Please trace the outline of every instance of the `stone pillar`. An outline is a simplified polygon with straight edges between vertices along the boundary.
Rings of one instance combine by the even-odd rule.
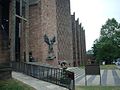
[[[26,11],[26,19],[27,19],[25,33],[25,48],[26,58],[26,62],[29,62],[29,0],[27,0]]]
[[[2,17],[2,7],[0,3],[0,31],[1,33],[1,29]],[[1,41],[1,35],[0,37],[0,43]],[[0,44],[1,46],[1,42]]]
[[[75,17],[75,13],[71,16],[72,20],[72,37],[73,49],[73,66],[76,66],[77,57],[76,56],[77,53],[76,48],[76,26]]]
[[[2,12],[2,8],[0,3],[0,26],[1,24],[1,18],[2,14],[1,16]],[[1,27],[0,29],[1,31]]]
[[[1,53],[2,45],[2,34],[1,29],[2,17],[2,7],[0,3],[0,58],[1,59],[2,51]],[[0,63],[2,63],[2,61],[0,60]]]
[[[15,4],[16,0],[11,0],[9,10],[10,10],[9,13],[9,34],[10,48],[10,59],[11,61],[15,61]]]
[[[82,58],[81,56],[82,60],[82,65],[86,64],[85,63],[85,55],[86,51],[85,38],[85,32],[82,26],[81,29],[81,43],[82,47],[81,45],[81,50]]]
[[[80,65],[82,65],[82,49],[81,36],[81,32],[82,34],[81,30],[82,26],[80,23],[79,28],[80,36],[79,37],[79,41],[80,45],[79,45],[80,57]]]
[[[70,0],[56,0],[56,11],[57,17],[56,15],[57,23],[57,31],[58,47],[58,60],[61,61],[65,60],[66,61],[70,64],[72,65],[73,59],[73,50],[72,35],[72,30],[71,17],[70,12],[71,14],[70,9]]]
[[[85,30],[83,30],[83,44],[84,50],[83,48],[84,60],[84,66],[86,63],[86,58],[87,60],[86,55],[86,45],[85,34]]]
[[[76,62],[78,67],[79,65],[78,61],[80,60],[79,45],[80,45],[79,42],[80,44],[79,39],[79,35],[80,37],[79,30],[79,19],[77,19],[76,22],[76,40],[77,46],[76,44],[77,52],[76,50],[77,54],[77,61]]]
[[[58,64],[58,58],[57,60],[58,56],[57,54],[58,52],[58,48],[57,44],[58,46],[57,37],[57,22],[56,15],[57,17],[56,12],[56,3],[55,1],[57,0],[41,0],[41,28],[42,38],[41,36],[42,40],[39,42],[41,43],[42,57],[42,62],[45,64],[49,64],[53,66],[57,66]],[[44,41],[44,37],[45,33],[47,35],[49,39],[52,39],[55,35],[56,41],[53,45],[53,49],[54,53],[53,54],[57,57],[52,59],[54,60],[48,60],[48,54],[49,56],[48,51],[48,46]]]

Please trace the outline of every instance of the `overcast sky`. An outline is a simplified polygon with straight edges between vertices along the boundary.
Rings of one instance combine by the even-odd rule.
[[[115,18],[120,24],[120,0],[70,0],[71,2],[71,13],[73,14],[74,11],[76,15],[76,19],[79,18],[80,22],[80,24],[81,22],[85,30],[86,36],[86,48],[87,50],[91,49],[92,46],[94,41],[95,41],[95,39],[99,38],[100,34],[100,30],[102,25],[105,24],[106,20],[109,18]]]

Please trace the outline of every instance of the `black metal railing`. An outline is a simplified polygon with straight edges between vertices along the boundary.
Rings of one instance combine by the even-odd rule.
[[[19,72],[21,72],[25,74],[36,78],[42,80],[52,83],[56,84],[69,89],[70,90],[75,90],[75,84],[74,77],[74,73],[69,71],[57,68],[42,66],[34,64],[19,62],[13,62],[11,63],[12,69],[13,70]]]

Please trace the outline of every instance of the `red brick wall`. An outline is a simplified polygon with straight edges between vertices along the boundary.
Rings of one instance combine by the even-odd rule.
[[[56,15],[57,19],[57,31],[58,47],[58,59],[59,61],[64,60],[66,60],[69,64],[70,62],[72,66],[73,62],[73,56],[72,41],[72,32],[71,21],[70,6],[70,0],[56,0],[56,6],[57,4],[56,9],[57,17]]]
[[[61,60],[66,60],[70,63],[72,64],[73,60],[72,47],[72,35],[71,24],[70,7],[70,1],[68,0],[40,0],[39,3],[31,5],[30,8],[30,41],[29,39],[30,45],[30,49],[33,53],[33,55],[40,63],[49,64],[53,65],[54,66],[58,65],[58,61]],[[50,61],[46,60],[46,59],[48,55],[48,46],[44,41],[44,36],[45,34],[50,38],[56,37],[56,41],[54,45],[53,46],[54,51],[56,58],[56,59]]]
[[[33,55],[33,56],[35,59],[36,60],[40,62],[41,62],[42,58],[41,45],[42,47],[41,43],[42,45],[41,40],[42,36],[40,35],[42,35],[41,26],[41,15],[39,14],[41,14],[40,10],[41,12],[40,8],[39,3],[37,5],[33,5],[29,7],[30,12],[29,13],[29,26],[30,24],[29,33],[29,40],[30,50],[28,51],[31,51]]]
[[[43,54],[42,58],[44,61],[44,63],[48,63],[54,66],[58,65],[57,56],[57,51],[58,53],[57,48],[57,43],[58,45],[57,40],[57,34],[56,19],[56,5],[55,0],[41,0],[41,22],[42,36],[42,41],[41,39],[42,43],[42,48]],[[44,41],[43,36],[46,34],[49,38],[53,38],[55,36],[56,37],[56,41],[54,45],[53,46],[54,51],[56,58],[56,59],[49,61],[46,60],[46,59],[48,55],[48,46]]]
[[[81,38],[80,36],[81,40],[81,61],[82,65],[84,65],[86,60],[86,50],[85,37],[85,32],[82,26],[81,29]]]
[[[48,61],[47,59],[46,61],[48,54],[48,46],[44,41],[44,35],[46,34],[49,38],[53,38],[55,36],[57,38],[56,30],[56,11],[55,0],[42,0],[38,3],[30,6],[30,41],[29,39],[30,45],[30,49],[33,53],[33,57],[34,55],[35,59],[37,59],[39,63],[48,64],[55,65],[55,67],[58,63],[57,59],[54,60]],[[53,46],[54,51],[56,58],[57,58],[57,39],[56,40],[56,41],[54,45]]]
[[[26,48],[25,50],[26,46],[26,43],[25,45],[26,41],[25,42],[26,38],[25,40],[26,36],[25,34],[27,34],[26,31],[26,30],[30,30],[26,28],[27,24],[26,25],[26,21],[23,21],[23,23],[20,33],[20,57],[21,61],[26,61],[26,55],[25,57],[26,53]]]
[[[73,42],[73,63],[75,67],[77,63],[77,47],[75,46],[77,46],[76,33],[76,27],[75,16],[75,12],[72,16],[71,14],[72,26],[72,34],[73,40],[72,38]]]

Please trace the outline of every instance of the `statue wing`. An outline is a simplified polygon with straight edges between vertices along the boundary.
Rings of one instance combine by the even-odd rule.
[[[56,40],[55,35],[52,40],[51,39],[52,45]]]
[[[44,41],[49,45],[50,45],[49,39],[47,35],[45,33],[44,37]]]

